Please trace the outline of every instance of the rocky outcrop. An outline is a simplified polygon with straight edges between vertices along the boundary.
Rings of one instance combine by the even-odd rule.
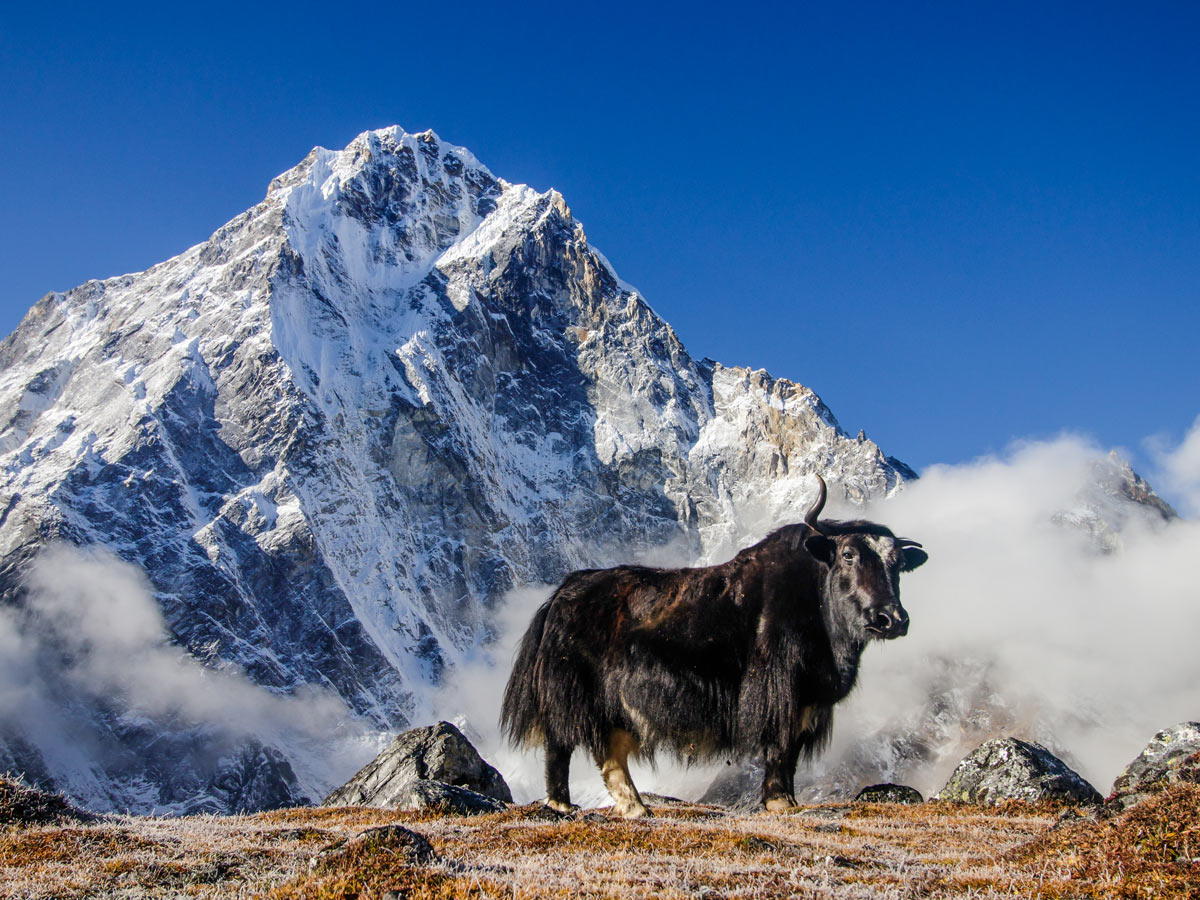
[[[1052,800],[1099,804],[1103,798],[1089,783],[1057,757],[1040,745],[1013,738],[998,738],[985,743],[961,762],[935,799],[993,805],[1009,800],[1032,802]]]
[[[434,725],[404,732],[348,782],[325,798],[324,806],[353,805],[405,809],[445,808],[464,814],[502,810],[512,799],[511,792],[499,772],[483,760],[473,746],[453,724],[440,722]]]
[[[1157,733],[1147,746],[1117,777],[1107,803],[1116,810],[1128,809],[1173,784],[1187,782],[1200,784],[1200,722],[1185,722]]]
[[[862,789],[854,798],[855,802],[872,803],[895,803],[912,805],[924,803],[924,799],[919,791],[909,786],[888,783],[869,786]]]
[[[221,812],[227,811],[240,814],[309,804],[309,799],[301,792],[290,762],[279,750],[254,743],[243,747],[220,763],[207,792],[214,800],[211,808],[202,811]]]

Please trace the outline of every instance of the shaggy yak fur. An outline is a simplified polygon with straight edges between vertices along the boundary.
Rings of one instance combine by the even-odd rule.
[[[686,760],[723,756],[763,759],[762,801],[770,810],[794,806],[794,774],[799,758],[819,751],[831,735],[833,706],[852,690],[867,640],[899,637],[907,632],[908,616],[899,603],[899,573],[919,566],[928,558],[916,542],[896,537],[886,527],[868,522],[816,521],[826,495],[822,480],[818,498],[801,524],[785,526],[723,564],[701,568],[662,569],[631,565],[573,572],[536,613],[518,650],[502,706],[501,723],[512,742],[544,746],[548,806],[569,810],[568,770],[573,749],[583,747],[594,756],[620,815],[635,817],[648,813],[628,774],[629,755],[651,758],[660,747]]]

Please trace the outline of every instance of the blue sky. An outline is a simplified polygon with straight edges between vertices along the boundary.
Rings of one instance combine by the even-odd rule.
[[[862,428],[887,451],[919,468],[1001,450],[1014,439],[1077,431],[1143,459],[1141,441],[1152,434],[1178,440],[1200,412],[1200,9],[1195,3],[760,4],[519,4],[215,4],[167,13],[161,4],[0,10],[0,119],[5,160],[0,177],[0,331],[7,333],[44,292],[147,267],[196,243],[263,196],[270,178],[299,161],[313,145],[342,147],[359,131],[395,123],[467,146],[501,178],[560,190],[598,248],[675,328],[693,354],[769,370],[814,387],[852,434]]]

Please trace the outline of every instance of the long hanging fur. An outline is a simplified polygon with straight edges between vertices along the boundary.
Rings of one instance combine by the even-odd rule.
[[[539,712],[546,705],[539,701],[538,691],[539,683],[535,677],[538,655],[551,602],[547,600],[536,612],[518,648],[509,680],[506,687],[501,710],[501,725],[504,732],[513,744],[535,744],[544,737],[545,731]]]

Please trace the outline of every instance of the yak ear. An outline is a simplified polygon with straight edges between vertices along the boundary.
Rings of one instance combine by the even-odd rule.
[[[817,559],[832,568],[836,556],[837,544],[833,539],[824,535],[813,533],[804,540],[804,547]]]
[[[900,571],[910,571],[916,569],[928,560],[928,554],[923,550],[916,547],[906,547],[902,549],[903,562]]]

